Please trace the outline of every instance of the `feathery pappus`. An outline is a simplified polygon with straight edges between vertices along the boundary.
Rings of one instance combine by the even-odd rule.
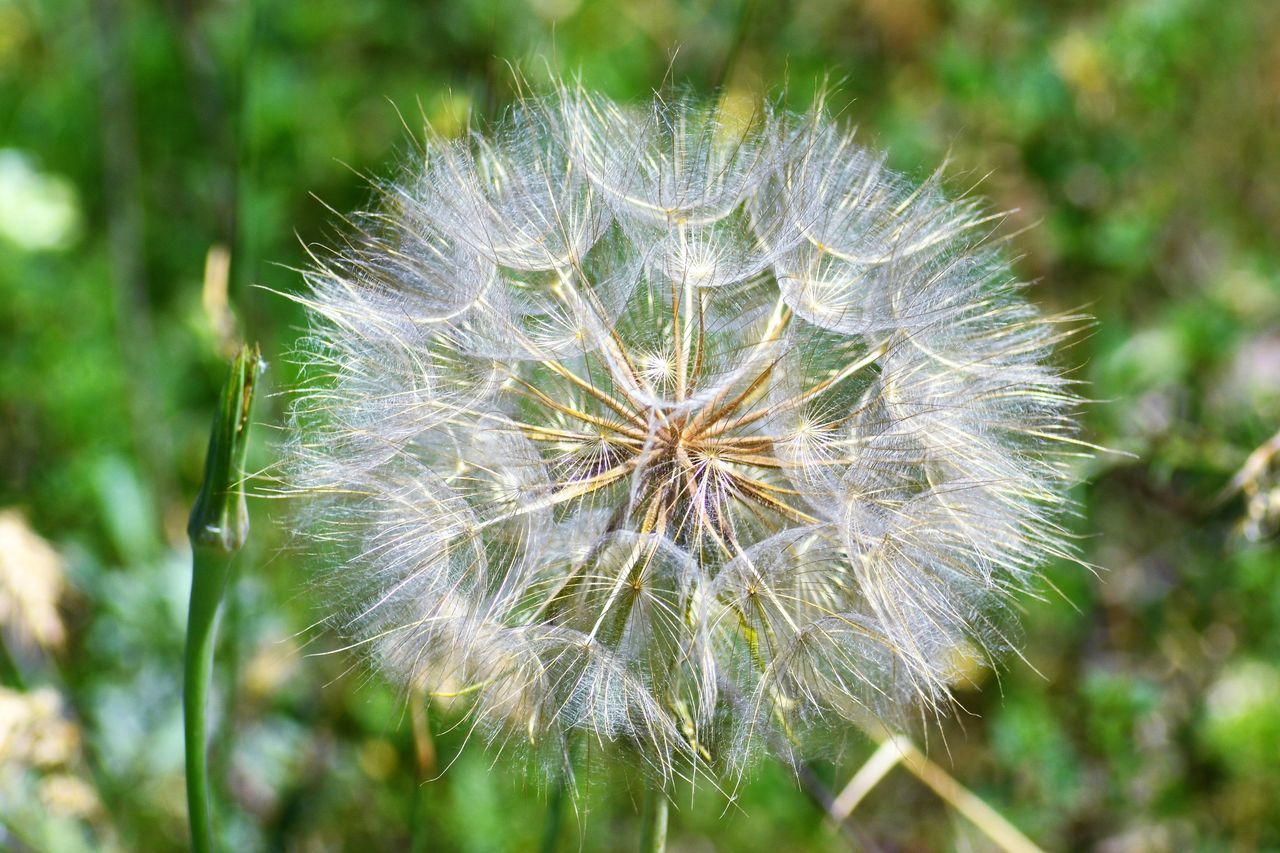
[[[462,700],[476,728],[500,746],[521,743],[563,758],[578,738],[634,758],[661,778],[742,769],[758,754],[799,755],[824,732],[870,716],[946,711],[958,669],[1009,650],[1010,606],[1048,560],[1073,555],[1063,528],[1077,397],[1052,356],[1078,318],[1044,316],[1026,300],[980,204],[944,195],[939,175],[917,183],[885,167],[885,155],[863,148],[819,105],[805,114],[764,110],[748,119],[688,97],[624,107],[575,85],[521,100],[498,125],[454,141],[431,135],[401,179],[382,186],[376,211],[352,217],[345,247],[316,257],[304,296],[312,329],[300,351],[305,380],[294,406],[287,486],[305,498],[304,536],[333,552],[334,624],[407,688]]]

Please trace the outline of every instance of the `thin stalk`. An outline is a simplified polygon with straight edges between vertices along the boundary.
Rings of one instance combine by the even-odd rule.
[[[831,804],[831,816],[838,822],[844,821],[857,807],[865,797],[902,759],[902,752],[898,747],[896,739],[890,738],[880,744],[876,751],[855,774]]]
[[[193,553],[193,578],[191,591],[185,657],[184,684],[184,721],[188,803],[192,848],[197,853],[207,853],[212,850],[212,826],[206,741],[207,731],[207,700],[212,673],[217,625],[221,603],[227,586],[231,555],[213,548],[199,546]]]
[[[1033,842],[1002,815],[931,760],[909,739],[899,736],[895,741],[902,754],[902,764],[916,777],[978,828],[1006,853],[1043,853],[1042,849]]]
[[[428,850],[432,840],[428,818],[427,802],[430,792],[430,783],[436,774],[436,752],[429,725],[427,704],[424,692],[420,690],[413,690],[408,698],[414,744],[416,771],[410,809],[410,849],[416,853]]]
[[[540,849],[543,853],[554,853],[559,838],[564,806],[566,782],[561,778],[554,785],[550,793],[547,807],[543,834]]]
[[[17,660],[8,648],[2,635],[0,635],[0,677],[0,683],[7,682],[20,691],[24,691],[28,688],[27,680],[23,671]]]
[[[666,844],[668,823],[668,803],[665,795],[659,788],[649,787],[646,792],[642,816],[643,823],[640,849],[642,853],[664,853]]]
[[[895,734],[883,739],[878,748],[835,799],[830,810],[831,817],[839,823],[845,821],[871,790],[896,766],[901,765],[983,833],[1002,850],[1008,853],[1044,853],[1041,849],[1002,815],[925,755],[907,735]]]
[[[192,510],[188,526],[193,555],[193,569],[184,666],[184,726],[189,818],[192,849],[198,853],[209,853],[213,846],[207,743],[207,703],[213,665],[219,611],[228,583],[232,559],[248,535],[248,517],[243,488],[250,414],[256,379],[263,365],[258,351],[243,347],[232,363],[211,431],[203,485]]]
[[[429,830],[427,808],[427,799],[429,790],[425,782],[415,781],[411,796],[409,820],[409,850],[413,853],[422,853],[429,850],[431,846],[431,835]]]

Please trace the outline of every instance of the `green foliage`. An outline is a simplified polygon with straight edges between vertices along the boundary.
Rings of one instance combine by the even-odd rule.
[[[53,685],[83,735],[81,767],[101,806],[63,819],[39,797],[48,768],[21,779],[21,801],[0,797],[0,841],[44,839],[57,848],[181,849],[185,838],[179,692],[187,569],[183,523],[197,489],[227,346],[216,283],[205,285],[206,255],[215,244],[231,250],[228,301],[240,339],[261,341],[274,389],[291,386],[298,310],[269,290],[296,291],[307,244],[336,240],[331,212],[358,209],[372,197],[368,180],[392,175],[424,118],[446,133],[501,111],[517,89],[509,59],[535,84],[549,73],[573,73],[617,98],[638,98],[667,81],[701,90],[780,93],[801,105],[829,78],[842,114],[904,170],[922,175],[949,154],[951,183],[1014,211],[1004,224],[1035,299],[1053,309],[1089,305],[1095,333],[1064,356],[1100,403],[1088,411],[1089,441],[1124,451],[1083,463],[1079,532],[1097,578],[1066,564],[1050,573],[1065,594],[1027,603],[1025,657],[960,697],[974,714],[930,732],[930,754],[1046,847],[1254,848],[1280,846],[1280,674],[1280,558],[1274,540],[1246,541],[1240,493],[1218,500],[1237,469],[1280,427],[1280,130],[1274,93],[1280,76],[1280,7],[1268,0],[1134,0],[1053,5],[1027,0],[760,3],[534,0],[516,10],[489,0],[336,2],[144,3],[139,0],[0,0],[0,207],[22,211],[0,215],[0,508],[16,506],[66,560],[65,643],[46,654],[10,649],[27,685]],[[416,836],[430,849],[529,849],[539,842],[547,791],[473,748],[447,705],[429,707],[436,764],[421,767],[406,698],[357,669],[337,638],[315,627],[306,556],[286,549],[285,512],[272,500],[251,501],[253,532],[230,590],[212,702],[218,823],[234,848],[404,847]],[[840,847],[786,771],[770,767],[729,800],[708,787],[672,807],[671,842],[776,852]],[[906,848],[958,845],[956,819],[916,783],[895,773],[854,814],[869,837]],[[563,819],[561,849],[605,849],[638,838],[639,787],[605,772]],[[267,470],[282,398],[262,387],[248,470]],[[840,784],[872,750],[857,742],[818,770]],[[1276,488],[1276,462],[1262,472],[1244,498]]]

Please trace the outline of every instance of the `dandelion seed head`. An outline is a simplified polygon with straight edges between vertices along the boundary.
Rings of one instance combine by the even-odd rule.
[[[992,660],[1013,645],[1008,607],[1048,560],[1072,556],[1062,527],[1076,396],[1052,358],[1066,327],[1027,303],[979,203],[945,195],[938,175],[917,183],[893,171],[824,113],[761,112],[749,122],[687,97],[631,108],[569,85],[545,97],[527,97],[498,125],[454,141],[431,137],[401,179],[383,186],[378,210],[354,218],[344,248],[316,258],[302,297],[313,322],[301,352],[305,380],[294,405],[288,485],[306,498],[306,535],[331,551],[335,624],[396,680],[461,706],[498,747],[525,745],[563,761],[581,740],[632,758],[659,777],[744,770],[758,754],[800,755],[854,719],[949,711],[959,660]]]

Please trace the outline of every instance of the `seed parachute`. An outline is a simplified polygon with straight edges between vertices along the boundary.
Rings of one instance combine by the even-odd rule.
[[[804,115],[778,110],[745,116],[691,99],[657,99],[647,107],[624,107],[573,85],[525,98],[498,125],[457,140],[429,137],[400,180],[382,186],[377,211],[352,217],[343,248],[316,254],[303,296],[312,329],[300,352],[305,384],[295,400],[286,482],[305,508],[304,537],[327,556],[335,626],[408,688],[456,698],[495,747],[521,744],[564,761],[578,740],[631,758],[663,782],[693,773],[742,772],[760,753],[795,758],[854,721],[907,713],[946,713],[957,673],[1011,648],[1013,595],[1034,587],[1041,564],[1073,555],[1062,528],[1077,399],[1052,354],[1080,326],[1074,317],[1043,317],[1024,297],[980,204],[944,195],[938,176],[916,183],[886,168],[884,155],[863,148],[819,106]]]

